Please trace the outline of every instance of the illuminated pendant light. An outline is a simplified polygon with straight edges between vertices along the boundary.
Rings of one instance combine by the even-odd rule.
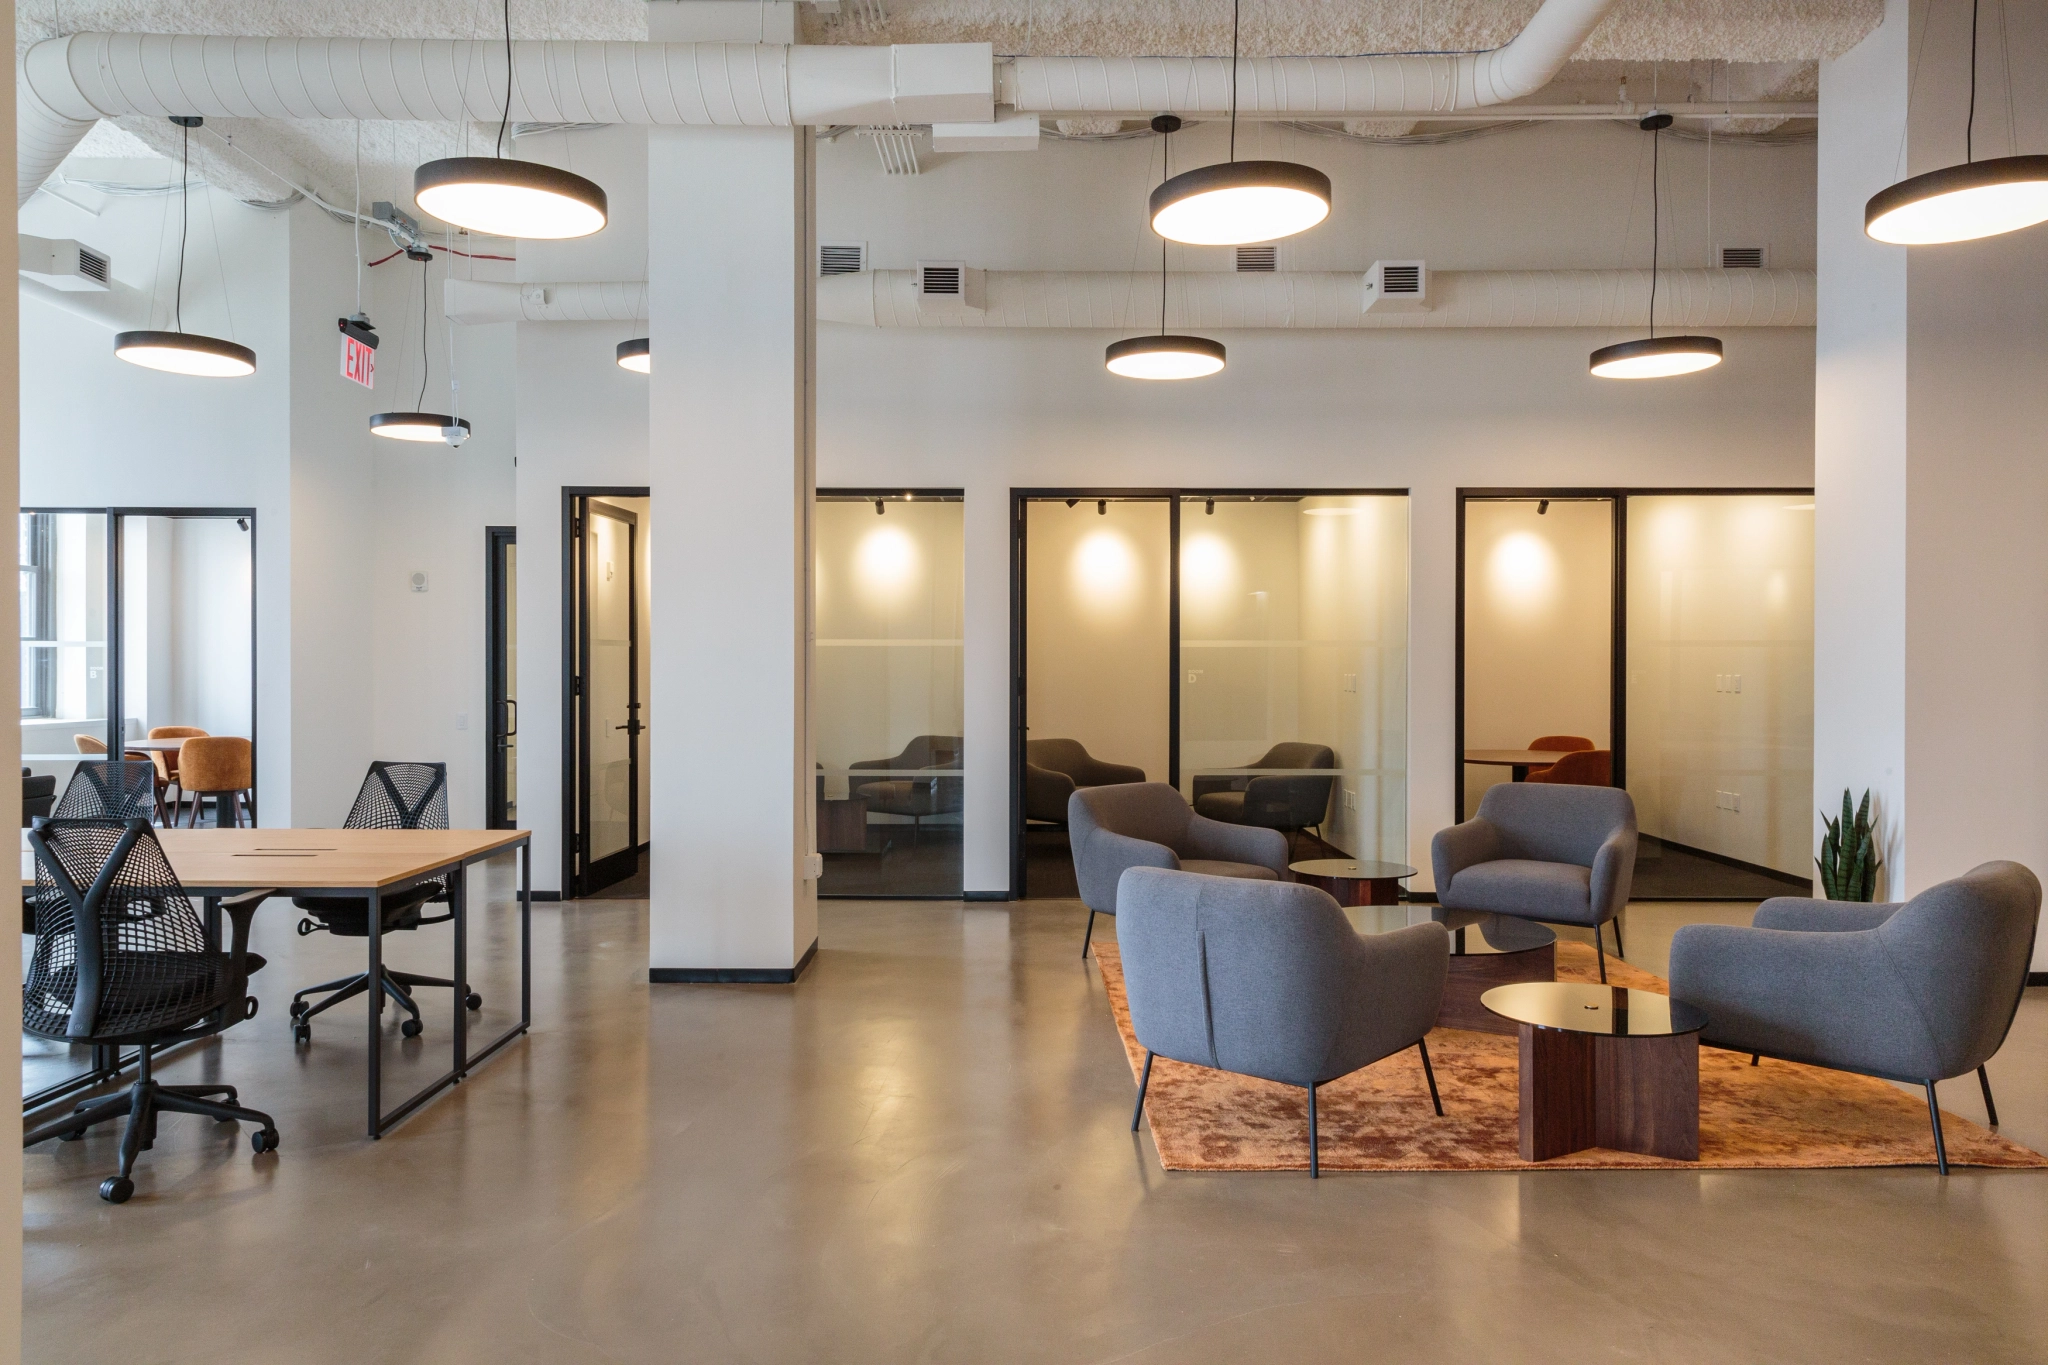
[[[509,1],[505,0],[505,43],[507,62],[507,90],[494,157],[451,157],[425,163],[415,171],[415,200],[420,209],[447,223],[490,235],[534,239],[563,239],[590,235],[607,226],[608,202],[604,190],[592,181],[558,168],[502,157],[512,95],[513,72]]]
[[[200,377],[239,377],[253,374],[257,367],[255,351],[231,341],[187,333],[182,330],[182,284],[189,220],[189,141],[191,128],[203,124],[198,116],[174,116],[172,120],[182,128],[180,260],[174,312],[176,330],[133,330],[117,333],[114,344],[115,356],[130,363],[155,370]]]
[[[458,416],[420,411],[374,413],[368,421],[371,434],[389,439],[426,443],[441,442],[453,447],[461,445],[471,434],[471,424]],[[429,354],[427,338],[430,292],[427,271],[431,263],[431,253],[423,251],[421,256],[423,297],[421,341],[422,371],[420,394],[415,403],[423,405],[429,377]],[[453,353],[451,340],[451,366]]]
[[[1124,377],[1151,380],[1173,380],[1205,377],[1221,371],[1225,366],[1225,346],[1208,338],[1166,335],[1167,285],[1167,245],[1161,240],[1161,317],[1159,334],[1130,338],[1109,345],[1104,362],[1111,373]],[[1154,117],[1151,127],[1162,135],[1163,170],[1170,155],[1170,135],[1181,126],[1181,119],[1169,113]]]
[[[1202,167],[1165,180],[1150,196],[1149,210],[1152,227],[1160,236],[1190,245],[1237,245],[1275,240],[1297,234],[1322,222],[1330,212],[1331,182],[1324,173],[1299,163],[1266,160],[1238,162],[1235,156],[1238,68],[1238,0],[1233,0],[1230,151],[1229,162]]]
[[[619,343],[616,349],[616,362],[622,368],[641,374],[647,374],[651,371],[649,339],[644,337]]]
[[[1873,195],[1866,204],[1865,231],[1873,239],[1892,244],[1917,245],[1961,242],[2002,234],[2048,221],[2048,155],[2014,155],[1976,163],[1973,142],[1976,90],[1978,4],[1973,0],[1970,52],[1970,89],[1965,162],[1908,178]]]
[[[1598,348],[1591,354],[1589,366],[1592,376],[1614,379],[1637,379],[1667,377],[1696,372],[1720,364],[1723,358],[1723,346],[1718,338],[1690,335],[1657,337],[1655,333],[1655,306],[1660,246],[1660,161],[1661,131],[1673,122],[1671,115],[1655,111],[1641,119],[1639,127],[1653,133],[1653,249],[1648,338]]]

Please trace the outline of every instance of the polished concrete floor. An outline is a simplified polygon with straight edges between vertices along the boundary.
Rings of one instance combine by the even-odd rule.
[[[1901,1170],[1779,1173],[1575,1172],[1337,1176],[1167,1174],[1128,1124],[1132,1087],[1094,968],[1076,957],[1083,915],[1076,904],[828,903],[817,961],[797,987],[646,986],[644,905],[606,901],[537,906],[534,1033],[382,1142],[362,1138],[359,1004],[296,1053],[281,1021],[291,987],[346,969],[360,944],[293,936],[288,912],[261,919],[263,1015],[166,1071],[167,1080],[218,1072],[279,1118],[283,1151],[255,1158],[235,1130],[170,1116],[122,1208],[94,1196],[113,1159],[113,1132],[26,1154],[26,1360],[64,1362],[1147,1362],[1353,1361],[2038,1362],[2048,1357],[2048,1173]],[[1994,1071],[2008,1134],[2039,1148],[2048,1138],[2048,992],[2034,990]],[[1743,906],[1642,905],[1628,919],[1630,959],[1660,970],[1673,927],[1689,919],[1746,919]],[[440,947],[424,932],[398,950],[423,967]],[[1973,1085],[1944,1087],[1951,1109],[1979,1115]],[[499,993],[509,938],[483,936]],[[424,1043],[446,1038],[444,1005]]]

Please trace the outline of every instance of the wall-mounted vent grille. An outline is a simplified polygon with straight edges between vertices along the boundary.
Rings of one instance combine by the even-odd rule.
[[[1725,246],[1720,249],[1720,262],[1723,269],[1761,269],[1764,264],[1764,249],[1760,247],[1729,247]]]
[[[1278,268],[1278,246],[1273,244],[1237,246],[1235,250],[1235,267],[1238,272],[1276,272]]]
[[[819,248],[818,272],[821,277],[862,272],[866,267],[866,243],[820,243]]]
[[[1388,264],[1383,267],[1381,285],[1384,297],[1409,296],[1419,296],[1422,292],[1422,267],[1414,264]]]
[[[963,267],[958,264],[920,264],[919,269],[919,294],[929,297],[958,298],[963,296]]]
[[[78,250],[79,275],[94,280],[104,285],[109,283],[110,258],[82,246]]]

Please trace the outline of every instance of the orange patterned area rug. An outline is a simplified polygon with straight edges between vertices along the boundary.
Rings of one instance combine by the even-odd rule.
[[[1595,1148],[1539,1163],[1523,1162],[1518,1153],[1518,1045],[1515,1036],[1438,1028],[1428,1038],[1446,1115],[1438,1119],[1431,1109],[1418,1055],[1412,1048],[1317,1090],[1322,1170],[1491,1170],[1633,1168],[1828,1168],[1933,1164],[1932,1137],[1923,1100],[1876,1079],[1768,1059],[1752,1069],[1746,1055],[1700,1048],[1700,1160],[1693,1163]],[[1301,1089],[1160,1058],[1155,1061],[1145,1109],[1163,1168],[1172,1170],[1255,1171],[1308,1169],[1306,1095]],[[1944,1130],[1950,1163],[2005,1168],[2048,1168],[2047,1158],[1944,1110]],[[1135,1079],[1145,1056],[1131,1029],[1117,944],[1097,941],[1094,952]],[[1557,944],[1557,979],[1596,982],[1594,951],[1588,944]],[[1664,980],[1609,958],[1611,983],[1666,993]]]

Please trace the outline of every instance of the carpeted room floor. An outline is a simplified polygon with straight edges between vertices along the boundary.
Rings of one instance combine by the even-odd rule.
[[[798,987],[646,987],[644,907],[610,900],[536,907],[536,1034],[379,1144],[360,1138],[359,1014],[296,1055],[283,1031],[281,998],[338,964],[325,937],[296,940],[284,918],[259,923],[264,1013],[211,1052],[174,1066],[229,1076],[279,1118],[285,1148],[267,1159],[209,1125],[165,1123],[132,1203],[115,1210],[92,1195],[113,1144],[102,1136],[27,1153],[28,1360],[571,1362],[1238,1362],[1275,1359],[2023,1362],[2048,1357],[2048,1173],[1979,1170],[1605,1171],[1338,1174],[1162,1172],[1148,1136],[1128,1133],[1132,1081],[1096,965],[1077,957],[1083,913],[1076,904],[831,903],[821,908],[823,948]],[[2048,1136],[2048,993],[2035,990],[1993,1071],[2009,1136],[2038,1150]],[[1744,919],[1744,906],[1635,906],[1627,927],[1632,962],[1661,973],[1671,929],[1688,918]],[[1943,1087],[1953,1112],[1980,1119],[1972,1086]],[[442,942],[403,947],[426,970]]]

